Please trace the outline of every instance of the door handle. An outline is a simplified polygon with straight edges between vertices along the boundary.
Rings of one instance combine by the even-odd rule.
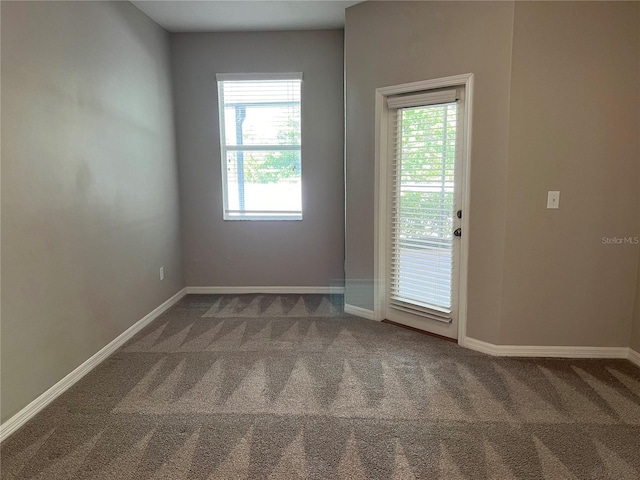
[[[458,228],[454,230],[453,235],[457,237],[461,237],[462,235],[462,233],[461,228]]]

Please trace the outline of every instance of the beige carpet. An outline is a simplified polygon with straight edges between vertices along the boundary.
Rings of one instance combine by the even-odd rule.
[[[299,479],[617,479],[640,479],[640,369],[623,360],[536,360],[492,358],[419,333],[346,315],[341,310],[341,297],[316,295],[245,295],[237,296],[191,295],[166,313],[1,445],[2,479]]]

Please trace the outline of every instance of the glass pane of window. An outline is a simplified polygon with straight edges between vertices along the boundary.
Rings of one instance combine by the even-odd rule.
[[[252,216],[281,216],[300,217],[302,209],[301,188],[301,161],[300,150],[287,150],[283,151],[274,150],[270,151],[227,151],[227,216],[233,217]]]
[[[301,219],[301,80],[297,79],[280,80],[226,80],[218,82],[221,106],[220,115],[223,167],[225,174],[225,219]]]
[[[288,106],[247,106],[239,105],[225,106],[225,137],[227,145],[300,145],[300,104]]]
[[[397,113],[397,131],[393,175],[390,278],[391,302],[395,301],[434,309],[440,312],[450,313],[452,306],[452,272],[454,216],[454,191],[457,125],[457,103],[449,103],[419,107],[399,109]]]

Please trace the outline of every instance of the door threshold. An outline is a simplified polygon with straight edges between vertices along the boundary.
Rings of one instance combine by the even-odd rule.
[[[433,333],[413,327],[409,326],[399,323],[386,319],[381,321],[381,322],[409,330],[426,335],[447,341],[457,344],[459,342],[455,339]]]

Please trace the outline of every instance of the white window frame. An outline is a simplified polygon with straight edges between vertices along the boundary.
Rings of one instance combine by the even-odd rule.
[[[240,150],[234,147],[230,148],[226,145],[225,130],[225,117],[223,95],[223,81],[259,81],[282,80],[297,80],[301,81],[300,92],[301,96],[300,107],[302,113],[302,83],[303,75],[300,71],[291,73],[222,73],[216,74],[219,112],[219,125],[221,156],[222,190],[223,196],[223,220],[236,221],[299,221],[303,220],[302,204],[300,211],[282,212],[265,212],[265,214],[243,214],[233,215],[229,213],[228,202],[227,156],[227,152]],[[242,150],[271,150],[275,151],[300,150],[300,159],[302,163],[302,138],[300,144],[295,146],[273,145],[246,146]],[[301,114],[300,125],[300,132],[302,137],[302,116]],[[302,184],[302,169],[301,167],[300,176]]]
[[[386,277],[387,233],[385,228],[388,214],[386,207],[388,196],[388,167],[391,160],[388,141],[388,127],[389,109],[386,99],[391,96],[447,88],[464,87],[466,105],[463,121],[463,133],[460,143],[464,159],[461,168],[463,191],[462,208],[464,213],[461,220],[463,235],[460,240],[460,270],[458,280],[458,344],[466,347],[467,313],[467,298],[469,235],[470,200],[471,139],[473,111],[473,93],[474,75],[469,73],[459,75],[380,88],[376,89],[375,106],[375,179],[374,202],[374,304],[373,320],[382,321],[386,310]]]

